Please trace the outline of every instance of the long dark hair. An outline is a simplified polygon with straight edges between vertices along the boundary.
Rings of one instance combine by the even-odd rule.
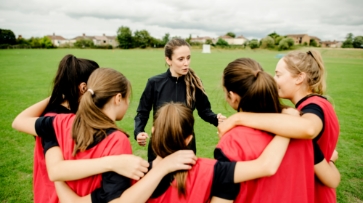
[[[231,91],[239,95],[241,98],[240,102],[238,106],[238,111],[252,112],[267,113],[280,113],[282,109],[282,106],[279,99],[277,85],[273,77],[264,71],[263,70],[259,63],[249,58],[239,58],[232,62],[230,62],[224,70],[223,77],[223,85],[227,92]]]
[[[54,83],[52,93],[48,104],[45,110],[45,113],[55,108],[65,101],[68,101],[70,110],[73,114],[77,112],[78,108],[80,93],[78,86],[83,82],[87,82],[88,78],[95,69],[99,68],[99,65],[94,61],[86,59],[79,59],[74,56],[69,54],[64,57],[60,62],[58,68],[57,73],[54,79]]]

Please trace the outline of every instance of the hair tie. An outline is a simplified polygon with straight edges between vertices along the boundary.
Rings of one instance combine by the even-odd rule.
[[[261,71],[262,70],[258,70],[255,74],[255,77],[259,76],[258,75]]]
[[[92,89],[88,88],[87,91],[88,91],[92,94],[90,95],[94,95],[94,91]]]

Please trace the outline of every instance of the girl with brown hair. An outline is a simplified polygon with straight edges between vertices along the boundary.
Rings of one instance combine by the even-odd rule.
[[[97,158],[114,155],[127,154],[131,154],[131,146],[128,139],[128,135],[118,128],[115,121],[122,119],[129,105],[129,96],[131,93],[131,85],[124,75],[112,69],[104,68],[99,68],[92,73],[88,81],[88,90],[81,98],[77,114],[60,114],[52,116],[42,117],[38,117],[32,116],[46,107],[47,99],[32,106],[25,110],[16,117],[13,123],[13,128],[33,135],[37,135],[43,138],[45,155],[47,162],[47,166],[62,159],[71,160],[76,160]],[[174,154],[169,157],[162,160],[162,164],[152,171],[134,186],[130,188],[130,179],[113,172],[108,172],[92,176],[77,180],[67,182],[68,186],[77,194],[81,196],[87,195],[85,199],[91,200],[95,202],[104,201],[109,202],[118,199],[121,201],[136,199],[135,201],[145,200],[152,194],[145,189],[155,187],[164,175],[175,170],[186,169],[190,168],[189,164],[194,164],[194,156],[192,152],[181,153]],[[46,153],[55,147],[54,143],[58,144],[63,153],[54,158],[54,153]],[[59,199],[63,202],[69,200]],[[181,154],[182,159],[178,158]]]
[[[200,117],[204,120],[216,126],[217,126],[219,122],[225,119],[225,115],[212,113],[211,106],[200,79],[190,67],[190,63],[191,57],[189,44],[185,40],[178,38],[174,38],[165,45],[165,61],[169,68],[165,73],[149,78],[142,96],[141,96],[135,119],[135,124],[134,135],[139,145],[144,146],[146,145],[146,141],[149,136],[145,131],[145,127],[149,118],[150,111],[153,109],[153,115],[164,103],[171,102],[179,102],[183,103],[194,111],[196,108]],[[150,161],[154,160],[155,156],[151,148],[152,139],[150,139],[148,150],[148,160]],[[195,136],[194,135],[190,145],[194,152],[196,152]]]
[[[316,177],[314,183],[314,192],[315,202],[336,202],[335,191],[333,188],[337,187],[340,181],[340,174],[333,162],[337,159],[337,153],[334,153],[339,133],[339,127],[337,118],[331,105],[325,98],[321,96],[325,90],[325,70],[321,56],[318,52],[312,51],[307,52],[291,52],[281,59],[277,65],[275,73],[276,89],[276,93],[282,98],[288,99],[296,105],[296,108],[302,112],[302,116],[293,116],[281,114],[279,112],[263,111],[257,114],[253,111],[250,111],[242,106],[238,108],[239,113],[232,116],[218,128],[223,141],[230,132],[229,130],[235,125],[242,125],[247,127],[236,127],[239,128],[245,128],[249,127],[278,134],[285,137],[294,138],[291,142],[306,142],[313,138],[314,150],[306,148],[302,151],[301,158],[298,163],[294,163],[300,168],[302,160],[309,158],[314,151],[314,170]],[[249,76],[257,81],[262,72],[255,68]],[[242,94],[238,98],[242,101],[246,96]],[[261,102],[267,105],[268,101],[262,98]],[[248,89],[253,90],[253,85]],[[285,155],[289,155],[289,149]],[[285,165],[283,161],[281,168]],[[298,182],[294,180],[294,185]]]

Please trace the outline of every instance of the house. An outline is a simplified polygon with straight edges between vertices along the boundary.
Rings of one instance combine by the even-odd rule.
[[[286,36],[293,39],[296,45],[310,45],[311,40],[313,40],[314,39],[317,44],[317,46],[320,46],[321,42],[321,39],[317,37],[313,36],[309,36],[308,34],[290,34],[286,35]]]
[[[205,37],[201,37],[197,36],[196,38],[191,38],[190,41],[192,43],[198,43],[205,44],[207,40],[212,40],[213,43],[215,43],[215,39],[212,38],[207,36]]]
[[[112,47],[117,47],[118,45],[118,41],[116,40],[116,36],[107,36],[104,34],[101,36],[94,36],[94,44],[98,46],[101,46],[112,45]]]
[[[342,42],[338,41],[334,41],[336,40],[332,41],[325,41],[321,42],[321,47],[325,47],[336,48],[340,48],[342,46]]]
[[[84,33],[83,32],[82,36],[78,36],[68,41],[72,44],[73,44],[78,40],[83,40],[81,39],[85,40],[89,40],[93,41],[94,45],[95,44],[95,40],[96,41],[94,37],[95,36],[88,36]]]
[[[46,37],[50,38],[54,47],[55,46],[57,47],[62,45],[65,44],[69,43],[69,40],[59,35],[55,35],[55,33],[52,34],[54,35],[47,35]]]
[[[227,35],[222,36],[218,37],[224,40],[230,45],[242,45],[248,40],[243,36],[242,35],[235,38],[232,37]]]
[[[297,44],[304,45],[306,42],[306,45],[309,45],[310,43],[310,37],[306,34],[290,34],[286,35],[286,36],[293,39],[295,43],[295,44],[299,45]]]

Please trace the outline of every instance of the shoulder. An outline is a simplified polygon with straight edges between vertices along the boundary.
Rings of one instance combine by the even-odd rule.
[[[166,72],[158,75],[156,75],[148,79],[148,82],[157,82],[165,79],[169,77],[168,76]]]
[[[118,130],[115,130],[115,131],[108,135],[103,141],[107,149],[108,148],[112,148],[109,150],[113,151],[114,154],[130,154],[132,153],[131,144],[126,134]]]

